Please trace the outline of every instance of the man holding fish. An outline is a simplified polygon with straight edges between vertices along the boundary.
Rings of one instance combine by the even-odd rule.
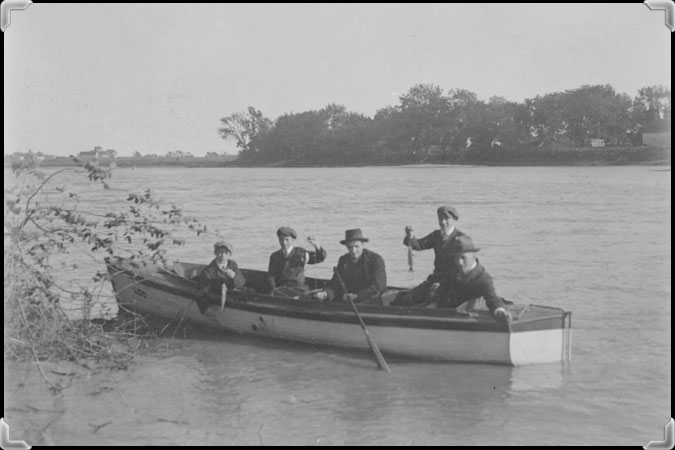
[[[456,269],[453,256],[450,251],[450,246],[453,240],[465,234],[456,228],[453,223],[459,219],[457,210],[453,206],[445,205],[437,209],[439,229],[433,231],[421,239],[416,239],[412,226],[405,226],[406,235],[403,241],[404,245],[408,246],[408,264],[412,272],[412,251],[418,251],[433,249],[435,254],[434,265],[434,270],[423,283],[412,289],[410,294],[396,300],[392,305],[399,306],[410,306],[422,303],[428,302],[442,280]]]

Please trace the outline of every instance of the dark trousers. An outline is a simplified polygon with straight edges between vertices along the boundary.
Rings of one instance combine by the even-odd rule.
[[[433,300],[430,291],[431,285],[437,281],[430,276],[427,280],[409,291],[403,291],[398,294],[395,300],[390,303],[391,306],[422,306],[428,304]]]

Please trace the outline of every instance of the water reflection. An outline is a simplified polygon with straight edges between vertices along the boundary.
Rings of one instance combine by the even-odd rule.
[[[242,443],[277,443],[303,445],[317,443],[342,445],[371,444],[438,444],[452,442],[461,443],[474,438],[486,422],[500,424],[503,420],[501,412],[512,396],[556,389],[562,385],[563,377],[560,364],[523,367],[442,363],[390,359],[392,374],[379,371],[369,354],[292,343],[280,345],[262,340],[244,338],[237,345],[209,342],[191,342],[184,350],[189,351],[197,377],[194,388],[201,399],[201,408],[197,411],[189,411],[189,417],[219,417],[222,423],[217,434]],[[447,421],[453,420],[452,433],[448,433]]]
[[[511,372],[510,387],[510,393],[515,394],[520,394],[530,392],[543,392],[549,390],[554,390],[562,387],[564,382],[565,377],[569,372],[569,365],[561,363],[552,363],[550,364],[543,364],[522,366],[512,368]]]

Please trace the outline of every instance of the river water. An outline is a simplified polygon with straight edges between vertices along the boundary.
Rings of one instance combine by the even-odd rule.
[[[91,210],[122,210],[128,192],[151,188],[157,196],[174,203],[209,227],[210,234],[189,238],[186,246],[170,248],[169,258],[207,263],[212,257],[212,242],[223,237],[235,245],[233,257],[242,267],[266,270],[269,254],[278,248],[275,230],[284,224],[298,231],[300,246],[308,234],[316,236],[329,253],[326,262],[306,269],[309,276],[327,277],[344,249],[339,243],[346,229],[360,227],[370,240],[366,246],[385,257],[389,285],[414,287],[433,269],[433,251],[417,252],[410,274],[403,239],[405,225],[412,225],[419,237],[437,228],[436,208],[444,203],[457,207],[460,217],[456,227],[469,234],[480,248],[479,259],[493,277],[498,294],[514,301],[562,307],[573,312],[572,363],[516,367],[388,360],[392,373],[380,372],[370,354],[227,335],[158,339],[152,352],[137,358],[127,371],[79,377],[63,394],[61,415],[39,434],[34,430],[46,424],[12,423],[10,419],[40,380],[19,365],[5,366],[5,394],[16,410],[4,410],[13,440],[28,436],[41,442],[65,445],[161,445],[165,444],[264,445],[640,445],[663,439],[664,426],[671,417],[671,178],[670,166],[578,167],[503,167],[413,166],[346,168],[170,168],[116,169],[108,190],[95,189],[71,177],[69,187],[80,191]],[[82,268],[68,273],[73,282],[91,278],[91,261],[82,255]],[[99,303],[102,312],[116,310],[108,289]]]

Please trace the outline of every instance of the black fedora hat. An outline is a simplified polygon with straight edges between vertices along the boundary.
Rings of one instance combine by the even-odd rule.
[[[346,230],[345,235],[345,239],[339,242],[344,246],[347,242],[355,240],[359,240],[363,242],[368,242],[369,240],[370,239],[364,237],[361,228],[356,228],[358,229],[352,229]]]
[[[452,240],[449,247],[449,253],[454,255],[455,254],[461,254],[465,253],[478,252],[481,248],[475,247],[470,237],[465,235],[461,235]]]

